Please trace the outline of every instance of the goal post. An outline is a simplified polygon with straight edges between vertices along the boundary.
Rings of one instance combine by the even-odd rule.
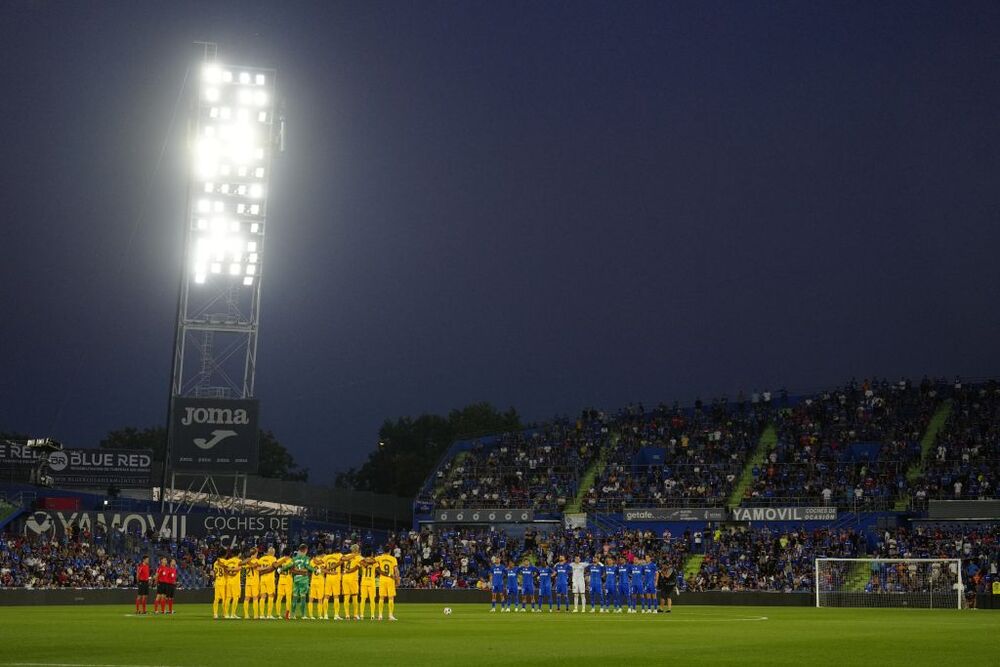
[[[950,608],[961,609],[964,595],[961,559],[904,558],[894,559],[864,558],[816,558],[815,563],[815,603],[817,607],[869,607]]]

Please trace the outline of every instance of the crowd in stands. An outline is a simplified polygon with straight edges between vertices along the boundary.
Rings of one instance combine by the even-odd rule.
[[[532,509],[545,512],[561,512],[576,494],[579,478],[602,449],[609,435],[608,421],[602,414],[589,412],[576,421],[557,420],[537,430],[503,434],[487,446],[478,442],[469,450],[444,463],[435,475],[435,483],[431,496],[436,508],[505,508]]]
[[[647,414],[640,406],[619,416],[615,423],[615,442],[600,476],[584,497],[583,510],[620,512],[623,507],[692,506],[717,504],[728,497],[745,464],[747,457],[754,449],[771,412],[771,402],[768,394],[766,400],[740,401],[733,405],[720,399],[705,407],[699,400],[691,410],[683,410],[676,405],[670,410],[664,404]],[[642,462],[643,453],[656,457],[656,461]]]
[[[787,528],[706,525],[705,530],[689,530],[678,536],[623,529],[607,533],[580,528],[538,532],[532,529],[516,537],[499,530],[477,528],[406,531],[388,535],[384,549],[398,559],[403,588],[485,588],[492,558],[520,563],[525,557],[537,564],[554,563],[560,555],[593,559],[651,557],[662,566],[669,562],[677,573],[681,590],[706,591],[812,591],[815,557],[864,557],[962,558],[965,575],[974,587],[996,581],[1000,561],[1000,526],[947,525],[930,527],[900,528],[881,534],[871,550],[863,533],[850,529],[832,530],[826,526]],[[170,540],[137,538],[115,553],[85,535],[77,539],[45,537],[3,536],[0,540],[0,587],[35,588],[133,588],[135,567],[143,555],[172,557],[178,559],[182,588],[211,587],[211,565],[226,549],[214,538]],[[356,542],[367,552],[381,547],[370,544],[370,534],[311,532],[288,536],[274,534],[237,538],[234,548],[243,553],[252,546],[274,545],[279,552],[304,540],[312,553],[347,549]],[[690,554],[702,555],[700,567],[685,578],[684,568]]]
[[[579,499],[581,512],[619,512],[624,507],[681,507],[725,505],[734,493],[742,493],[742,505],[832,505],[858,511],[891,509],[898,503],[924,506],[927,498],[1000,498],[1000,385],[994,381],[970,385],[926,378],[918,382],[868,379],[789,400],[784,393],[761,392],[732,401],[723,398],[688,408],[659,406],[649,411],[635,404],[612,414],[587,409],[578,421],[558,420],[537,430],[503,434],[444,461],[419,498],[427,508],[525,508],[558,514]],[[953,408],[935,443],[925,452],[920,443],[936,410],[951,399]],[[769,424],[775,428],[778,442],[768,451],[758,452],[761,435]],[[745,486],[738,486],[753,461]]]
[[[843,387],[805,398],[793,407],[776,413],[778,441],[763,463],[752,470],[753,482],[745,491],[743,503],[749,505],[795,500],[797,504],[833,504],[858,510],[890,508],[892,501],[908,492],[907,472],[921,460],[920,440],[940,398],[938,385],[926,379],[916,388],[908,380],[851,382]]]
[[[1000,499],[1000,385],[995,381],[970,386],[957,381],[952,390],[951,411],[943,429],[938,434],[934,448],[925,464],[924,474],[912,491],[917,506],[921,508],[927,499]]]
[[[715,590],[724,591],[772,591],[789,592],[814,590],[815,557],[856,557],[865,555],[866,547],[864,535],[849,528],[833,531],[826,527],[787,529],[732,527],[714,529],[706,539],[705,555],[699,571],[688,580],[688,588],[697,591]]]

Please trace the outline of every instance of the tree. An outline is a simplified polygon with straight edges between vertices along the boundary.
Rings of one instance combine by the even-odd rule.
[[[299,469],[292,455],[277,439],[271,431],[262,429],[259,433],[259,476],[290,481],[308,481],[308,469]],[[164,427],[158,426],[139,430],[133,427],[128,427],[109,432],[107,436],[99,442],[99,447],[111,449],[152,449],[154,461],[162,462],[164,458],[166,432]]]
[[[338,473],[334,485],[341,487],[411,497],[416,494],[423,482],[453,441],[487,434],[518,430],[522,428],[516,411],[512,408],[505,412],[498,412],[490,403],[482,402],[451,411],[447,418],[437,415],[424,414],[416,418],[402,417],[393,420],[387,419],[380,428],[375,449],[360,468]]]

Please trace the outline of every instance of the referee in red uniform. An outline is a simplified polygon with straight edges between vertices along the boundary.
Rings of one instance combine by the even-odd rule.
[[[136,606],[136,614],[146,614],[146,604],[149,593],[149,581],[150,577],[149,556],[144,556],[140,564],[137,568],[136,577],[138,588],[135,604]]]
[[[173,606],[178,574],[176,559],[171,559],[169,565],[166,570],[166,576],[164,582],[166,585],[165,595],[167,600],[165,600],[168,610],[163,613],[173,614]]]

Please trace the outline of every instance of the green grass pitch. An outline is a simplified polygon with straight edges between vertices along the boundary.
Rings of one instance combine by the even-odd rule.
[[[175,616],[133,616],[129,607],[100,606],[0,607],[0,665],[43,666],[97,666],[319,665],[337,662],[355,665],[545,665],[629,664],[724,665],[863,665],[873,667],[892,665],[1000,665],[1000,612],[988,611],[677,606],[671,615],[530,614],[490,614],[486,605],[453,605],[453,614],[445,616],[442,605],[398,605],[399,622],[375,622],[212,620],[209,605],[178,605]]]

